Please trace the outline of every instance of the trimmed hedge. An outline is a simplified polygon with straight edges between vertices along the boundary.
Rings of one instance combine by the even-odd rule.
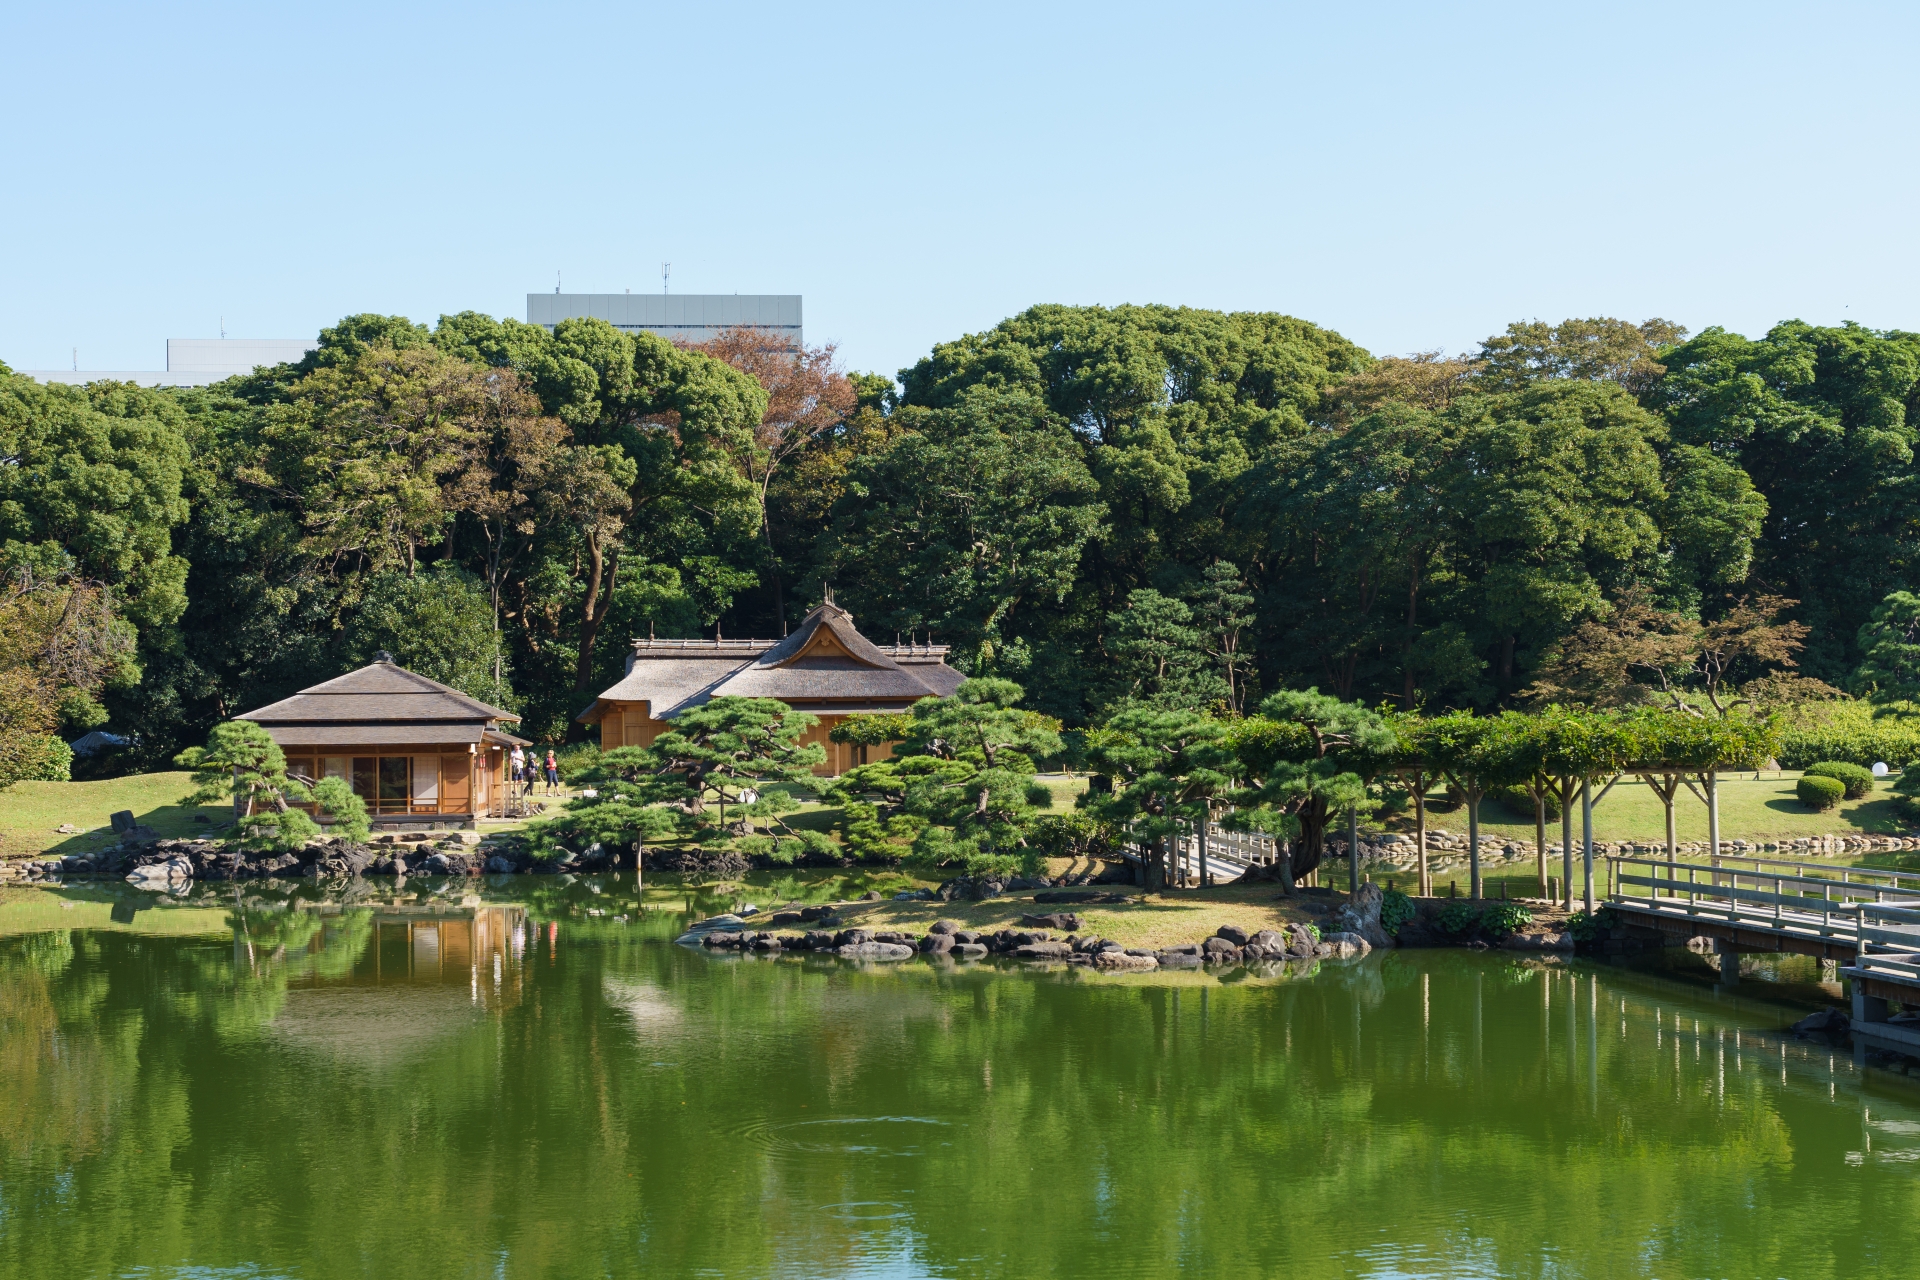
[[[1816,811],[1824,811],[1834,808],[1845,795],[1845,785],[1837,779],[1819,775],[1805,775],[1796,784],[1796,793],[1800,801]]]
[[[1878,762],[1897,763],[1920,759],[1920,720],[1895,717],[1875,718],[1871,707],[1865,702],[1838,703],[1824,713],[1822,724],[1786,728],[1777,760],[1783,768],[1802,769],[1817,762],[1844,762],[1865,766]]]
[[[1806,766],[1805,775],[1831,778],[1842,783],[1845,789],[1844,794],[1846,799],[1859,799],[1872,791],[1875,780],[1870,768],[1847,762],[1825,761]]]

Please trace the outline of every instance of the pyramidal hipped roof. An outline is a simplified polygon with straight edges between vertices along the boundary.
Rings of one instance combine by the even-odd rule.
[[[521,718],[509,711],[490,706],[455,689],[397,665],[383,650],[374,663],[311,687],[283,700],[235,717],[265,724],[425,723],[438,722],[517,721]]]

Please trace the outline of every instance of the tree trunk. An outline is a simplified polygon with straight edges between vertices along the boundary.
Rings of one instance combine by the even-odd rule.
[[[1477,787],[1468,791],[1470,890],[1470,899],[1477,901],[1482,898],[1482,879],[1480,855],[1479,814],[1480,792]]]
[[[619,563],[618,551],[606,555],[596,538],[589,540],[590,560],[587,595],[582,605],[579,653],[576,668],[576,693],[591,690],[594,651],[598,633],[612,602]],[[568,730],[568,740],[583,740],[586,732],[584,725],[571,721]]]
[[[1293,875],[1296,880],[1309,878],[1316,873],[1322,861],[1327,813],[1325,801],[1315,797],[1307,802],[1297,816],[1301,828],[1297,854],[1293,859]]]
[[[1544,790],[1536,786],[1534,793],[1536,816],[1536,863],[1538,887],[1538,896],[1543,899],[1547,896],[1548,884],[1546,857],[1546,836],[1544,804]]]
[[[1573,903],[1572,811],[1573,787],[1571,777],[1560,779],[1560,796],[1562,812],[1563,876],[1562,886],[1565,908],[1571,912]]]
[[[1430,870],[1428,864],[1426,838],[1426,814],[1424,806],[1424,795],[1426,788],[1426,779],[1423,772],[1417,771],[1413,774],[1415,796],[1418,881],[1417,885],[1420,896],[1431,896],[1432,890]]]

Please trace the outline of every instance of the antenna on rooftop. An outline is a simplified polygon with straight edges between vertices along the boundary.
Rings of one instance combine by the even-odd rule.
[[[558,295],[561,293],[561,274],[559,270],[556,270],[556,283],[555,294]]]
[[[662,286],[663,296],[667,295],[669,291],[668,286],[671,266],[671,262],[663,262],[661,268]]]
[[[72,369],[77,372],[77,347],[72,348]]]
[[[220,337],[223,341],[228,337],[224,326],[224,318],[223,314],[220,318]]]

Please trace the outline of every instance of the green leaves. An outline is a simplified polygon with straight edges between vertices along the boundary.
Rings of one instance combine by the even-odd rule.
[[[176,620],[186,606],[187,561],[173,554],[171,532],[189,516],[182,483],[190,459],[184,415],[168,394],[110,382],[78,387],[39,384],[22,375],[0,375],[0,565],[32,564],[39,576],[51,578],[70,572],[107,586],[119,603],[119,611],[138,628],[157,628]]]
[[[906,414],[909,428],[880,453],[856,460],[846,475],[846,494],[835,506],[827,562],[843,599],[882,630],[933,630],[990,670],[1018,609],[1058,604],[1071,589],[1085,548],[1106,515],[1072,434],[1037,399],[1022,392],[984,391],[963,396],[952,408]]]
[[[1920,702],[1920,597],[1904,590],[1889,593],[1858,632],[1857,644],[1864,656],[1855,674],[1855,683],[1867,691],[1871,700],[1879,705]]]

